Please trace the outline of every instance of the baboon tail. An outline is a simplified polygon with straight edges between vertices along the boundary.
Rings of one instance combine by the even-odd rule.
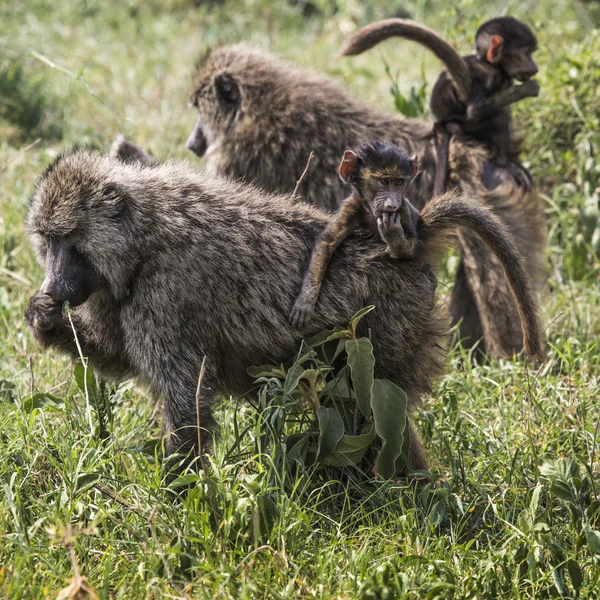
[[[518,249],[511,234],[501,220],[490,211],[473,201],[467,196],[454,192],[450,192],[434,198],[427,203],[421,212],[421,220],[419,226],[419,236],[428,259],[433,262],[439,259],[441,253],[447,248],[456,228],[460,227],[469,229],[479,235],[490,248],[502,265],[512,294],[515,300],[520,317],[525,349],[530,356],[541,357],[543,353],[542,331],[538,314],[537,302],[531,281],[525,266],[525,262]]]
[[[351,56],[360,54],[381,42],[391,37],[402,37],[419,43],[431,51],[445,66],[457,87],[461,100],[466,101],[470,93],[471,85],[471,78],[466,63],[453,47],[437,33],[433,30],[415,21],[395,18],[376,22],[362,28],[345,40],[340,52],[341,56]]]

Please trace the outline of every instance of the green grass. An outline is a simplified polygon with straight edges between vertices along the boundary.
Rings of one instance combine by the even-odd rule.
[[[182,147],[195,116],[185,105],[194,62],[207,45],[244,39],[273,50],[298,64],[320,68],[369,101],[394,109],[385,62],[406,99],[427,80],[429,91],[440,66],[411,44],[396,42],[351,61],[335,58],[341,41],[352,28],[402,8],[446,34],[467,53],[475,26],[498,9],[496,3],[468,0],[450,6],[438,0],[405,3],[313,0],[322,15],[305,19],[299,6],[256,0],[203,3],[199,8],[189,1],[81,0],[66,2],[29,1],[0,4],[0,90],[0,535],[0,596],[8,598],[52,598],[72,582],[76,568],[103,598],[223,597],[240,598],[597,598],[600,581],[600,400],[599,396],[600,262],[594,252],[598,228],[598,149],[600,145],[600,47],[595,6],[556,0],[507,3],[509,13],[526,18],[539,31],[542,95],[517,109],[527,134],[525,157],[542,189],[550,231],[548,250],[549,282],[542,299],[549,352],[547,361],[535,368],[520,361],[498,361],[474,367],[455,348],[445,377],[418,419],[434,472],[430,481],[383,483],[355,470],[280,472],[272,448],[257,453],[258,417],[252,406],[225,398],[217,415],[223,430],[204,474],[188,482],[187,495],[167,487],[160,459],[160,407],[126,383],[117,389],[93,387],[86,400],[79,373],[68,360],[52,352],[42,353],[25,330],[22,311],[43,276],[30,251],[23,222],[34,180],[58,151],[80,142],[105,148],[118,132],[126,133],[161,159],[178,156],[192,160]]]

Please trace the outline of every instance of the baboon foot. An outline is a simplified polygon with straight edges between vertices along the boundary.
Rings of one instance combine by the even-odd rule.
[[[289,321],[292,326],[297,329],[303,329],[310,321],[314,313],[314,305],[309,303],[305,303],[297,300],[290,313]]]
[[[489,161],[484,161],[483,170],[482,182],[487,190],[492,190],[507,182],[522,188],[531,189],[532,182],[526,170],[522,166],[512,163],[504,167]]]

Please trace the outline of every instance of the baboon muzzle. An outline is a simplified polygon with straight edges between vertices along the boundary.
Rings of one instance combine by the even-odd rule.
[[[197,156],[202,157],[205,153],[207,149],[208,145],[207,141],[202,129],[201,125],[198,120],[195,126],[186,143],[186,149],[187,149],[195,153]]]

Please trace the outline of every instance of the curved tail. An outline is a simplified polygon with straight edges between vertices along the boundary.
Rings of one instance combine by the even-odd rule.
[[[463,59],[451,45],[433,30],[415,21],[395,18],[375,22],[360,29],[344,41],[340,52],[341,56],[351,56],[360,54],[381,42],[391,37],[402,37],[419,43],[429,49],[445,66],[456,85],[462,100],[466,101],[470,93],[471,85],[471,76]]]
[[[450,192],[434,198],[427,203],[421,212],[418,236],[422,244],[422,248],[431,262],[436,262],[453,240],[453,232],[459,227],[470,229],[481,237],[502,264],[511,292],[515,300],[520,317],[525,349],[529,355],[538,357],[543,355],[542,331],[538,315],[537,303],[530,278],[527,272],[524,261],[508,229],[489,209],[483,207],[465,196]]]

